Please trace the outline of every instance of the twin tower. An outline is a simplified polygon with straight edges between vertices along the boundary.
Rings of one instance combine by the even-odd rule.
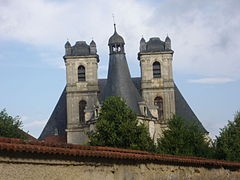
[[[101,110],[101,104],[107,97],[114,96],[118,96],[125,100],[127,104],[133,111],[137,115],[138,121],[144,123],[148,127],[151,138],[155,141],[161,136],[162,132],[166,127],[166,122],[175,114],[185,115],[189,116],[196,121],[201,124],[185,101],[176,87],[173,80],[172,66],[173,52],[171,49],[171,41],[169,37],[166,37],[165,41],[161,41],[160,38],[154,37],[147,42],[142,38],[140,42],[140,51],[138,54],[138,59],[140,63],[141,71],[141,77],[135,78],[131,78],[125,54],[124,46],[125,44],[124,39],[118,34],[114,24],[114,33],[110,38],[108,42],[109,50],[109,66],[107,79],[98,79],[98,70],[99,56],[98,56],[95,42],[93,40],[89,45],[84,41],[78,41],[73,47],[68,41],[65,45],[65,54],[64,59],[66,67],[66,76],[67,82],[66,87],[53,113],[43,131],[39,139],[44,139],[49,136],[53,136],[66,137],[67,143],[78,144],[83,144],[88,142],[87,132],[94,130],[97,119]]]

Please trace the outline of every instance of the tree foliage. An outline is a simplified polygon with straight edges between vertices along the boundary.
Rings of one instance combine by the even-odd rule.
[[[163,132],[163,136],[158,140],[158,148],[157,150],[159,153],[176,155],[191,156],[207,157],[211,157],[212,156],[211,149],[209,146],[209,142],[206,141],[204,132],[201,131],[198,126],[192,123],[186,123],[183,118],[174,115],[172,119],[168,121],[168,129]]]
[[[98,120],[96,124],[96,130],[89,133],[90,144],[98,146],[105,146],[123,148],[129,148],[133,149],[142,150],[153,151],[155,147],[153,141],[150,137],[147,129],[144,124],[139,124],[135,114],[132,111],[123,100],[119,97],[110,97],[104,101],[101,110]]]
[[[234,118],[234,121],[229,121],[227,125],[222,129],[221,129],[219,137],[217,137],[216,142],[216,157],[219,159],[223,159],[233,161],[240,161],[240,112],[237,112]]]
[[[19,117],[20,116],[13,117],[7,114],[6,110],[4,109],[0,111],[0,136],[12,138],[19,138],[24,139],[26,138],[26,134],[21,130],[19,129],[22,127],[22,123]]]

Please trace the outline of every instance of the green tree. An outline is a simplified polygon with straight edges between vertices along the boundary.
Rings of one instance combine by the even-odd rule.
[[[234,121],[228,121],[228,124],[222,130],[221,128],[220,134],[216,139],[216,157],[220,159],[223,159],[233,161],[240,161],[240,112],[237,112],[234,118]]]
[[[192,123],[186,123],[183,118],[174,115],[172,119],[168,121],[168,129],[163,132],[163,136],[158,140],[158,145],[157,149],[158,153],[167,154],[178,155],[189,156],[210,157],[212,156],[211,149],[209,146],[209,142],[206,141],[204,132],[201,131],[198,126]]]
[[[155,147],[153,140],[150,137],[147,129],[144,124],[138,124],[136,116],[123,100],[119,97],[114,97],[114,96],[106,99],[103,103],[99,117],[97,122],[95,131],[89,133],[90,144],[98,146],[105,146],[123,148],[137,149],[138,150],[154,151]]]
[[[26,134],[20,129],[22,127],[22,123],[19,117],[20,116],[13,117],[7,114],[6,110],[4,109],[0,111],[0,136],[12,138],[19,138],[24,139],[26,138]]]

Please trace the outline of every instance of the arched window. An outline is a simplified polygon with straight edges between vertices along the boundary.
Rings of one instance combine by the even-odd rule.
[[[85,75],[85,67],[81,65],[78,67],[78,81],[85,81],[86,80]]]
[[[156,78],[160,78],[161,76],[161,68],[160,63],[156,61],[156,62],[153,63],[153,77]]]
[[[84,112],[86,107],[86,103],[87,105],[86,101],[82,100],[79,102],[79,117],[80,123],[84,123],[85,121],[85,112]]]
[[[162,97],[158,96],[154,99],[154,105],[157,106],[158,106],[158,117],[160,120],[163,119],[163,101]]]

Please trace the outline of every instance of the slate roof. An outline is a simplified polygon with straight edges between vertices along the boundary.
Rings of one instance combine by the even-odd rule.
[[[39,138],[41,140],[48,136],[51,136],[55,135],[57,129],[58,135],[62,136],[66,136],[66,134],[65,130],[67,127],[67,117],[66,100],[66,96],[65,87],[50,117],[41,134]]]
[[[114,24],[114,34],[109,38],[108,45],[114,44],[112,45],[117,44],[125,44],[123,37],[118,34],[116,30],[116,24]]]
[[[135,114],[140,115],[140,111],[139,107],[138,102],[142,102],[142,98],[141,98],[140,94],[131,79],[131,78],[126,59],[125,54],[121,53],[118,54],[116,54],[110,55],[108,74],[108,76],[107,81],[105,86],[102,90],[100,96],[100,101],[104,101],[107,97],[112,96],[118,96],[124,99],[129,107],[131,107],[131,108]]]
[[[91,157],[93,161],[99,158],[110,159],[116,160],[113,162],[119,162],[119,160],[131,160],[131,162],[144,162],[173,164],[176,165],[176,164],[206,167],[218,167],[240,169],[240,162],[219,161],[221,160],[206,159],[197,157],[186,157],[182,156],[166,155],[158,154],[142,151],[126,149],[115,148],[107,147],[79,145],[65,144],[57,144],[38,141],[26,141],[18,139],[10,138],[6,138],[0,137],[0,154],[1,154],[6,156],[6,152],[8,152],[8,155],[12,155],[16,152],[19,152],[19,158],[21,157],[20,154],[28,153],[29,155],[33,154],[33,157],[39,158],[38,154],[47,155],[61,155],[58,158],[62,157],[65,161],[67,157],[75,157],[79,162],[79,158]]]
[[[165,42],[164,42],[159,39],[161,38],[155,37],[152,38],[151,37],[147,43],[147,47],[146,51],[149,52],[161,52],[165,50]]]
[[[64,89],[60,98],[53,112],[43,130],[39,138],[41,140],[48,136],[53,136],[55,133],[55,129],[57,128],[59,137],[60,136],[66,136],[66,134],[65,130],[67,127],[67,121],[66,100],[66,96],[65,89]],[[187,122],[193,122],[197,124],[203,131],[207,133],[207,131],[203,126],[192,110],[191,108],[186,101],[179,90],[175,84],[175,95],[176,111],[176,115],[179,116],[183,117]],[[100,90],[99,99],[102,100],[103,94],[103,90],[106,85],[107,81],[107,79],[99,79],[98,81]],[[136,78],[131,78],[131,79],[137,90],[140,95],[141,91],[141,78],[139,77],[134,77]]]
[[[191,108],[188,104],[175,84],[174,93],[175,91],[175,101],[176,111],[176,115],[184,118],[186,122],[192,122],[196,123],[201,130],[206,133],[208,133],[208,131],[204,128],[202,124],[197,117]]]
[[[65,55],[68,56],[82,56],[97,55],[96,53],[97,53],[96,47],[96,43],[92,40],[90,43],[90,45],[87,44],[86,41],[77,41],[75,45],[71,46],[70,42],[68,40],[65,45],[66,53]]]

